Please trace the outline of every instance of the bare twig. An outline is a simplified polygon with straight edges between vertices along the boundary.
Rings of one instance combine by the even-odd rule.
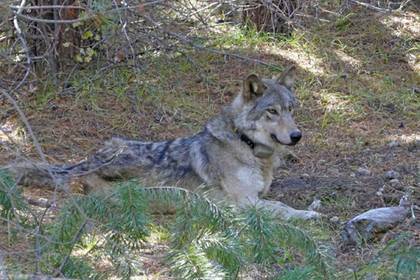
[[[132,59],[133,63],[133,66],[136,66],[136,54],[132,45],[131,40],[127,32],[127,20],[122,17],[121,11],[118,11],[119,21],[122,27],[122,31],[130,49]],[[127,7],[128,5],[125,0],[121,1],[124,5],[124,7]],[[114,0],[113,1],[114,5],[117,7],[118,5],[116,1]]]
[[[31,6],[27,6],[23,7],[19,6],[12,5],[8,6],[12,9],[18,10],[19,9],[25,10],[50,9],[78,9],[85,10],[86,8],[81,6],[67,5],[69,6],[63,5],[46,5],[36,6],[38,5]]]
[[[53,277],[45,275],[35,274],[12,274],[13,278],[11,279],[22,279],[41,280],[71,280],[75,278],[59,277]]]
[[[36,150],[41,159],[44,163],[48,164],[48,162],[44,153],[43,152],[41,147],[29,123],[29,122],[24,113],[21,109],[17,103],[7,91],[0,88],[0,91],[1,95],[5,96],[8,101],[12,104],[13,108],[17,111],[20,118],[24,124],[34,144]],[[51,177],[54,178],[54,176]]]
[[[13,23],[19,40],[24,51],[26,55],[26,70],[24,76],[20,82],[13,88],[12,93],[21,87],[26,80],[29,75],[30,72],[31,60],[30,52],[26,41],[19,25],[18,18],[21,14],[26,3],[26,0],[22,0],[19,7],[20,7],[17,11],[13,19]]]
[[[363,2],[362,2],[355,0],[347,0],[353,3],[370,9],[380,12],[391,12],[392,10],[384,8],[382,8]]]
[[[405,8],[403,7],[405,7],[412,1],[410,0],[405,0],[405,1],[401,3],[399,8],[396,10],[401,11]]]
[[[22,10],[14,11],[16,16],[33,22],[46,23],[72,24],[84,21],[95,18],[98,15],[94,13],[89,13],[89,10],[86,15],[80,18],[74,19],[47,19],[34,17],[22,14],[23,7]],[[129,10],[142,8],[150,6],[162,4],[168,0],[155,0],[157,1],[152,1],[132,6],[119,7],[105,11],[101,12],[103,14],[110,14],[115,12],[119,12],[123,10]],[[17,6],[11,6],[11,8],[16,9]],[[52,5],[54,7],[56,7],[60,5]],[[43,6],[36,6],[40,8]],[[76,8],[80,8],[77,5]]]
[[[185,44],[187,44],[198,50],[206,51],[214,53],[225,56],[232,57],[253,62],[259,64],[271,67],[278,70],[283,70],[280,66],[269,63],[258,59],[245,56],[234,53],[229,52],[225,50],[222,50],[206,47],[202,45],[195,44],[193,41],[182,35],[171,31],[164,27],[149,16],[144,14],[140,15],[146,20],[169,35],[176,38]]]
[[[61,263],[59,267],[54,274],[56,277],[63,274],[63,270],[69,259],[74,247],[81,237],[84,229],[88,222],[88,221],[86,218],[85,220],[79,228],[76,234],[73,238],[72,242],[71,247],[68,253]]]
[[[88,20],[93,18],[97,15],[88,15],[82,18],[72,19],[67,20],[59,19],[46,19],[29,16],[27,15],[17,14],[17,17],[28,20],[33,22],[44,23],[52,23],[67,24],[71,24],[80,22]]]

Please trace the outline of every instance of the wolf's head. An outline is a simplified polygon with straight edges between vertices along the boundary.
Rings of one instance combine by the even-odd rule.
[[[278,145],[294,145],[298,143],[302,136],[301,131],[297,128],[292,115],[297,102],[292,89],[295,77],[295,67],[291,66],[282,73],[279,77],[270,79],[261,79],[255,75],[249,75],[243,82],[243,88],[240,94],[234,100],[230,107],[233,118],[233,124],[236,130],[242,135],[250,140],[257,145],[261,145],[269,149],[276,150]]]

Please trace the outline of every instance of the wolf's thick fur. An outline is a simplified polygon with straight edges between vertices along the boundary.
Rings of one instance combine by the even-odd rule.
[[[178,186],[194,190],[204,185],[218,199],[227,198],[241,206],[256,204],[271,209],[285,218],[301,218],[306,219],[319,217],[319,213],[312,211],[297,210],[277,201],[271,201],[260,198],[269,190],[273,176],[273,171],[276,167],[277,154],[281,145],[295,145],[302,136],[292,117],[292,111],[296,104],[296,100],[292,90],[294,78],[294,70],[292,66],[278,78],[268,79],[261,79],[254,75],[248,76],[244,81],[242,90],[230,105],[223,109],[221,113],[207,123],[202,131],[190,137],[160,142],[145,142],[115,138],[106,143],[103,148],[86,160],[74,165],[50,167],[48,172],[65,181],[76,178],[85,186],[95,189],[102,187],[117,179],[140,178],[144,185],[163,185]],[[21,177],[24,184],[38,179],[43,184],[47,184],[50,178],[45,168],[35,168],[15,168],[16,175]]]

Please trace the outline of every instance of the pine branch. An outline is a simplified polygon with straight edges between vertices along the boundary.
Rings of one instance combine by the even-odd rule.
[[[17,216],[17,210],[24,210],[27,206],[12,176],[4,170],[0,169],[0,215],[5,218],[11,219]]]
[[[153,217],[150,205],[165,205],[176,209],[172,225],[166,225],[171,233],[168,260],[173,272],[182,279],[199,279],[214,278],[215,274],[223,278],[236,279],[241,271],[246,271],[250,264],[261,264],[269,268],[280,258],[279,252],[285,247],[296,249],[302,252],[311,268],[312,275],[326,275],[324,263],[315,243],[305,232],[291,225],[279,223],[271,213],[256,207],[237,212],[230,208],[218,206],[201,195],[179,188],[164,187],[154,188],[142,188],[134,180],[117,185],[110,194],[100,193],[76,198],[78,207],[70,203],[62,209],[52,232],[55,242],[56,258],[61,255],[61,261],[57,263],[65,273],[69,260],[73,261],[72,254],[76,240],[80,243],[84,235],[95,234],[106,236],[105,243],[95,249],[109,256],[120,276],[129,277],[135,274],[138,264],[131,256],[133,250],[141,249],[150,233]],[[90,230],[79,230],[82,226]],[[87,221],[89,226],[83,226]]]

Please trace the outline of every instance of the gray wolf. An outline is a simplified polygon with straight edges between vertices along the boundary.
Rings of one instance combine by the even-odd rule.
[[[271,201],[263,198],[269,189],[273,179],[273,172],[278,164],[280,146],[297,144],[303,135],[295,123],[292,115],[297,103],[293,90],[295,75],[295,67],[290,67],[277,78],[261,79],[253,73],[244,79],[242,89],[230,105],[226,106],[221,113],[209,121],[202,131],[192,136],[173,140],[157,142],[147,142],[114,138],[107,142],[104,147],[85,160],[75,165],[50,167],[49,174],[71,181],[76,178],[80,183],[90,189],[97,189],[108,185],[117,179],[139,178],[144,185],[153,186],[176,186],[192,190],[205,189],[216,199],[229,200],[239,206],[256,205],[269,209],[286,219],[295,218],[309,219],[320,217],[318,212],[294,209],[278,201]],[[38,181],[46,185],[50,179],[44,168],[44,172],[38,172],[43,168],[18,168],[17,176],[21,178],[21,183]]]

